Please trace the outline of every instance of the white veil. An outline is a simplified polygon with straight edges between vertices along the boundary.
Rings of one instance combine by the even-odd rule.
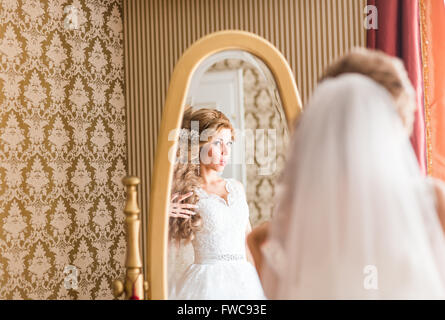
[[[389,93],[375,82],[364,76],[356,74],[346,74],[331,80],[326,80],[319,85],[293,133],[286,166],[280,182],[275,212],[271,225],[269,244],[274,255],[266,254],[263,278],[266,294],[273,299],[402,299],[445,298],[445,240],[435,211],[433,194],[419,170],[415,156]]]

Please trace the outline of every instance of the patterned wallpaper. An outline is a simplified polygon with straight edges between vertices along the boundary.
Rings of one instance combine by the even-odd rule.
[[[121,180],[126,174],[126,126],[124,96],[123,35],[121,0],[67,0],[1,0],[0,5],[0,217],[0,299],[112,299],[111,282],[118,277],[123,277],[125,252],[124,213],[125,192]]]
[[[207,72],[235,69],[242,69],[243,73],[244,114],[245,124],[245,128],[253,130],[260,129],[264,129],[265,135],[265,141],[261,141],[261,135],[256,136],[255,147],[254,154],[251,153],[252,149],[246,147],[246,161],[249,161],[246,165],[246,196],[249,207],[250,215],[250,220],[253,227],[265,221],[270,219],[273,208],[276,181],[285,164],[285,150],[288,140],[288,132],[283,113],[281,103],[275,99],[274,92],[275,84],[270,82],[272,76],[269,72],[265,72],[266,78],[262,76],[257,68],[247,62],[236,59],[227,59],[213,65]],[[267,129],[276,129],[276,156],[273,160],[268,158],[267,150],[269,146],[265,143],[268,139]],[[259,168],[264,168],[269,166],[271,161],[276,161],[276,169],[272,174],[266,175],[258,175]]]

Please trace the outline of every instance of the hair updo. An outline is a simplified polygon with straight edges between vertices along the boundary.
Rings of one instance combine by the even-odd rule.
[[[390,56],[380,51],[361,48],[354,48],[352,51],[341,57],[327,68],[321,80],[328,78],[335,77],[345,73],[358,73],[369,77],[388,90],[394,99],[396,109],[403,122],[405,128],[409,135],[411,134],[414,121],[414,113],[416,109],[416,103],[415,92],[403,63],[401,59]]]

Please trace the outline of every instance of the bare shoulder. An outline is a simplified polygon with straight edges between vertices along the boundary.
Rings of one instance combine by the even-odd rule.
[[[441,190],[442,192],[445,191],[445,181],[435,178],[433,178],[434,183],[437,189]]]
[[[427,180],[434,189],[437,198],[440,199],[444,199],[445,197],[445,182],[439,179],[431,177],[428,177]]]
[[[434,186],[434,189],[436,197],[436,207],[439,219],[440,222],[445,233],[445,182],[441,180],[434,178],[429,177],[428,179],[430,183]]]

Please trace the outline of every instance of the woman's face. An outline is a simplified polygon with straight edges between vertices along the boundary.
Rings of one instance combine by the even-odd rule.
[[[233,143],[232,138],[232,134],[230,129],[223,128],[218,131],[213,137],[213,139],[202,147],[200,160],[201,165],[219,172],[223,171],[230,158],[231,154],[231,148]]]

